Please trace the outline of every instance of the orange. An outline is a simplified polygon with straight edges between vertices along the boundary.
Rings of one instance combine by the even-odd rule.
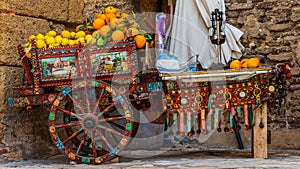
[[[105,19],[106,23],[107,23],[111,22],[112,18],[116,18],[116,15],[112,13],[108,13],[110,14],[107,14]]]
[[[260,62],[261,61],[257,58],[250,58],[247,63],[248,68],[255,68],[259,66]]]
[[[121,16],[121,18],[127,18],[129,15],[126,13],[122,13]]]
[[[130,33],[132,37],[133,37],[139,34],[139,33],[138,29],[137,29],[133,27],[132,27],[128,29],[126,34],[128,38],[129,36],[130,38]]]
[[[113,6],[109,6],[105,9],[105,13],[108,14],[116,14],[117,12],[116,8],[112,7]]]
[[[101,28],[101,27],[105,25],[105,21],[101,18],[96,18],[93,23],[93,28],[97,30]]]
[[[105,20],[106,19],[106,15],[102,13],[98,13],[96,16],[96,18],[101,18]]]
[[[243,68],[247,68],[248,66],[248,60],[250,59],[244,59],[241,61],[242,67]]]
[[[233,60],[230,64],[230,68],[232,69],[236,69],[241,68],[241,62],[238,60]]]
[[[104,26],[99,29],[100,31],[101,36],[106,36],[106,35],[111,29],[109,25],[106,25]]]
[[[119,30],[116,30],[112,33],[111,37],[113,41],[120,41],[124,40],[125,36],[124,38],[124,33],[123,32]]]
[[[146,38],[142,35],[137,35],[134,39],[135,43],[138,49],[139,48],[144,48],[146,44]]]

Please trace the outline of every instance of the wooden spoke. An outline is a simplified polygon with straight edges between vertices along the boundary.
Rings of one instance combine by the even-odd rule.
[[[125,127],[121,125],[111,121],[108,121],[108,123],[113,125],[124,131],[125,131]]]
[[[80,109],[78,110],[80,110],[82,114],[86,114],[84,110],[80,105],[81,104],[77,102],[71,95],[72,94],[68,94],[68,96],[72,101],[74,106],[78,108]]]
[[[97,117],[98,118],[102,115],[107,112],[117,104],[118,103],[114,102],[112,103],[103,110]]]
[[[91,113],[90,108],[89,94],[88,87],[86,87],[88,86],[84,87],[85,93],[85,98],[88,110],[87,114],[88,113]]]
[[[104,92],[104,90],[102,89],[99,97],[96,102],[93,112],[94,113],[95,113],[97,109],[102,98],[102,96]]]
[[[92,148],[93,154],[96,159],[97,156],[97,151],[95,146],[95,142],[93,138],[92,141]]]
[[[64,145],[72,139],[77,136],[83,132],[84,132],[83,128],[80,128],[80,129],[72,134],[72,135],[62,142],[63,144]]]
[[[76,155],[79,155],[80,150],[81,150],[85,142],[86,136],[87,138],[87,132],[84,132],[84,134],[80,143],[76,152]]]
[[[113,117],[105,118],[97,121],[100,122],[105,122],[119,120],[125,119],[127,118],[123,116],[119,116],[117,117]]]
[[[98,128],[100,128],[106,131],[117,135],[123,137],[127,137],[125,135],[118,132],[110,128],[102,126],[103,125],[98,125]]]
[[[56,124],[55,127],[58,128],[63,128],[68,127],[79,126],[83,123],[80,122],[73,122],[75,123],[61,124]]]
[[[76,117],[81,120],[82,120],[82,118],[76,114],[67,110],[64,109],[60,107],[57,107],[57,111],[58,110],[68,115]]]
[[[108,147],[109,147],[110,151],[114,150],[113,149],[113,148],[110,143],[109,143],[107,139],[101,132],[101,131],[98,130],[100,129],[96,129],[96,132],[101,138]]]

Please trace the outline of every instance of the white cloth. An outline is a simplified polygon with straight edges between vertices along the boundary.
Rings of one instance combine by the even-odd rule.
[[[218,60],[218,55],[217,46],[212,44],[210,40],[210,36],[209,29],[211,26],[211,11],[213,11],[217,8],[225,13],[225,4],[224,0],[176,0],[176,6],[174,16],[170,26],[167,32],[167,50],[170,55],[178,56],[180,58],[181,64],[187,64],[184,62],[195,62],[195,58],[188,61],[191,56],[199,55],[198,60],[204,69],[209,67]],[[242,54],[241,50],[243,49],[242,44],[238,41],[243,34],[243,32],[231,25],[225,22],[225,28],[224,32],[226,36],[225,44],[222,44],[222,53],[228,62],[232,58],[240,58]],[[222,58],[222,62],[225,63],[224,59]],[[226,16],[223,16],[224,20],[226,19]]]

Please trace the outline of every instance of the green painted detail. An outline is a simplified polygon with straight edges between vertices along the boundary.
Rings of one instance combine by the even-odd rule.
[[[52,121],[55,119],[55,116],[53,112],[50,112],[49,115],[49,120]]]
[[[130,131],[131,129],[132,131],[132,124],[131,123],[127,123],[126,128],[126,129]]]
[[[93,81],[92,84],[96,87],[98,87],[99,86],[99,82],[95,81]]]
[[[82,162],[85,163],[90,163],[90,158],[84,157],[82,157]]]

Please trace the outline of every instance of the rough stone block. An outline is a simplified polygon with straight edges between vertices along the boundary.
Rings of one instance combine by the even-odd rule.
[[[273,24],[269,24],[267,28],[271,31],[284,31],[291,28],[292,26],[292,24],[288,23],[281,24],[277,24],[271,23]]]
[[[23,84],[24,75],[23,74],[23,69],[21,68],[14,67],[0,66],[0,82],[1,80],[0,87],[0,112],[2,112],[2,113],[8,110],[7,107],[7,99],[10,97],[16,96],[16,92],[13,89],[14,86],[21,85]]]
[[[18,55],[17,47],[19,44],[23,44],[27,42],[27,40],[28,36],[32,34],[45,33],[50,30],[49,24],[47,20],[34,18],[15,15],[2,13],[0,15],[0,26],[1,24],[0,31],[0,46],[1,44],[0,51],[0,65],[21,65],[19,54]]]
[[[70,1],[62,0],[54,0],[56,1],[50,0],[38,0],[40,1],[32,0],[25,0],[27,1],[19,0],[8,0],[10,1],[5,1],[1,4],[0,9],[1,10],[10,11],[14,13],[22,15],[35,17],[40,18],[45,18],[57,21],[66,22],[68,19],[68,2]],[[75,8],[72,10],[76,10],[79,8]]]
[[[82,0],[69,0],[68,3],[69,1],[68,9],[69,13],[68,11],[68,22],[71,23],[82,23],[84,21],[83,17],[84,1]]]
[[[271,143],[270,148],[274,148],[279,149],[277,148],[286,149],[296,149],[300,147],[300,142],[298,141],[300,138],[300,134],[299,136],[300,129],[291,130],[287,129],[281,129],[279,130],[272,130],[271,133],[271,138],[272,142]]]
[[[227,8],[232,11],[233,10],[242,10],[253,9],[254,6],[253,3],[233,3],[232,5]]]
[[[293,57],[294,53],[281,53],[278,55],[269,55],[267,58],[272,61],[279,62],[285,62],[292,61],[293,59]]]

